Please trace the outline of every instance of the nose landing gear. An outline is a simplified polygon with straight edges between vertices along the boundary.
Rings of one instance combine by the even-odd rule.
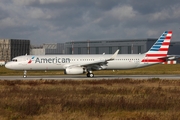
[[[27,76],[27,71],[25,69],[24,72],[23,78],[26,78]]]

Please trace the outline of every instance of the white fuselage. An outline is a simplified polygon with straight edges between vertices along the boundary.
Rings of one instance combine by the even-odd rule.
[[[21,56],[13,58],[17,60],[18,61],[13,61],[6,63],[6,68],[17,70],[63,70],[67,68],[69,66],[79,66],[93,63],[94,62],[103,60],[107,59],[111,57],[111,55],[36,55],[32,60],[32,55],[28,55],[24,56]],[[145,56],[145,54],[122,54],[124,55],[118,54],[116,58],[113,60],[107,62],[107,64],[105,64],[102,62],[102,65],[100,62],[99,66],[101,66],[101,69],[130,69],[148,66],[154,64],[158,64],[154,62],[153,63],[149,63],[147,57],[147,62],[141,62],[142,60]]]

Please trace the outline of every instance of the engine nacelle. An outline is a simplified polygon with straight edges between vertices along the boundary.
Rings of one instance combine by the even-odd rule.
[[[81,74],[86,73],[86,69],[82,67],[69,67],[64,70],[64,74]]]

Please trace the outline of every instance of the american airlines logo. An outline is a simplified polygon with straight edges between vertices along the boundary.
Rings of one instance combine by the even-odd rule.
[[[32,63],[32,61],[35,57],[33,55],[32,57],[28,62],[28,64]]]
[[[35,63],[70,63],[70,58],[61,58],[57,57],[53,58],[38,58],[40,57],[35,58],[34,55],[31,59],[31,61],[30,59],[28,63],[32,63],[32,61],[35,61]]]

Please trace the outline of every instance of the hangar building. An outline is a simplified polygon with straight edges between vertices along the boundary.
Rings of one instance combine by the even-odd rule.
[[[150,48],[157,40],[156,38],[148,38],[146,39],[136,39],[118,40],[93,40],[79,41],[67,42],[63,43],[47,44],[43,44],[42,46],[38,47],[32,47],[31,51],[31,55],[41,55],[60,54],[103,54],[101,53],[109,54],[113,54],[117,49],[121,50],[119,52],[119,54],[138,54],[147,52]],[[168,54],[173,54],[180,55],[180,42],[176,42],[178,41],[174,42],[171,42]]]
[[[28,54],[30,53],[30,40],[14,39],[0,39],[0,61],[5,61],[5,62],[9,61],[13,58],[17,56]]]
[[[33,55],[43,55],[58,54],[64,54],[64,50],[65,48],[64,47],[64,43],[52,43],[50,44],[44,44],[41,46],[31,46],[30,54]]]
[[[103,40],[89,41],[91,40],[85,41],[67,42],[65,44],[65,48],[66,54],[100,54],[104,53],[109,54],[113,54],[117,49],[121,50],[119,52],[119,54],[136,54],[143,53],[150,49],[150,48],[154,43],[157,39],[149,38],[147,39],[136,39],[118,40]]]

